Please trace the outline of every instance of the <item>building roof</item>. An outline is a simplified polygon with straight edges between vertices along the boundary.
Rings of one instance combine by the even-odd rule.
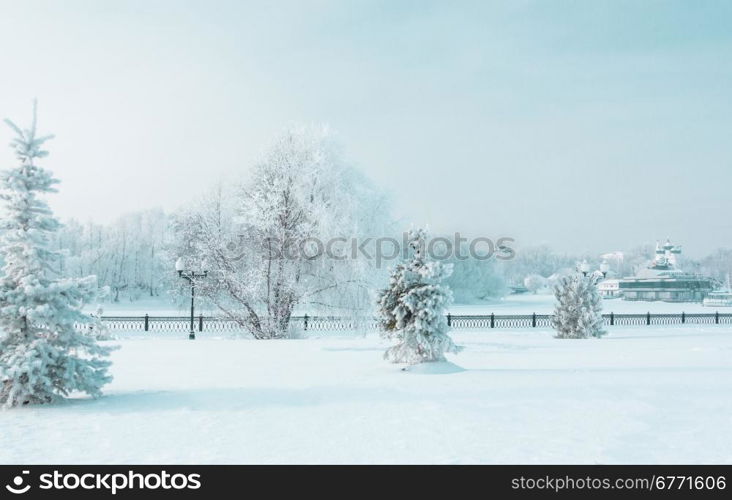
[[[687,274],[680,269],[652,267],[653,268],[645,268],[641,270],[634,276],[626,279],[637,279],[676,278],[683,278]]]

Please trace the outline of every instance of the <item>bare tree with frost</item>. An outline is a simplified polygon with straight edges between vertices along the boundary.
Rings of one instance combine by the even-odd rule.
[[[354,169],[344,163],[325,129],[295,127],[280,136],[255,166],[251,177],[241,188],[229,189],[222,185],[178,221],[180,253],[195,262],[206,259],[211,275],[198,283],[199,290],[224,316],[237,322],[259,340],[291,336],[292,316],[298,306],[343,314],[367,304],[373,281],[379,274],[368,263],[352,258],[345,239],[367,234],[371,236],[379,234],[378,224],[387,218],[382,196]],[[337,238],[344,239],[335,245],[327,246]]]

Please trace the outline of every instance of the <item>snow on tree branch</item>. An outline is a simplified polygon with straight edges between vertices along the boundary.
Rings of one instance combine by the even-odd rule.
[[[450,266],[437,261],[429,261],[425,251],[427,233],[423,230],[416,230],[409,233],[409,245],[413,255],[410,261],[398,265],[392,270],[389,287],[381,291],[378,299],[380,324],[383,336],[397,340],[397,344],[388,349],[385,354],[385,359],[398,363],[406,363],[413,364],[434,361],[444,361],[446,352],[458,353],[459,349],[447,334],[448,328],[445,312],[452,300],[451,290],[440,283],[449,276],[452,270]]]
[[[81,307],[96,294],[96,276],[79,279],[50,279],[48,271],[59,258],[59,253],[51,249],[50,238],[60,226],[46,203],[39,195],[52,191],[51,186],[57,182],[48,171],[34,164],[33,160],[48,155],[41,147],[51,136],[36,137],[35,105],[32,125],[25,131],[8,121],[16,136],[11,145],[15,150],[20,165],[0,173],[5,213],[1,223],[5,231],[0,234],[0,252],[5,262],[0,279],[0,403],[8,407],[21,405],[51,403],[74,391],[82,391],[94,397],[101,395],[101,387],[112,379],[107,373],[110,362],[104,359],[112,348],[99,345],[95,339],[76,330],[76,324],[89,322],[90,318],[81,312]]]

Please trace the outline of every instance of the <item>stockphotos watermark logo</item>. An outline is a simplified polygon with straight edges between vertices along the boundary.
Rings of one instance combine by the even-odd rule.
[[[125,473],[64,473],[54,469],[53,472],[43,473],[38,476],[37,488],[41,490],[63,491],[88,490],[110,493],[115,496],[119,491],[132,490],[196,490],[201,488],[201,481],[200,474],[194,473],[187,474],[179,473],[169,473],[164,470],[154,473],[140,473],[130,470]],[[29,470],[23,470],[21,474],[16,476],[5,487],[7,491],[16,495],[23,495],[32,489]]]
[[[6,490],[11,493],[19,495],[25,493],[29,491],[31,487],[27,481],[27,477],[29,474],[29,470],[23,470],[20,475],[16,475],[12,480],[10,484],[5,485]]]
[[[323,239],[312,237],[293,239],[281,239],[274,237],[265,238],[259,246],[262,258],[266,260],[313,260],[324,258],[335,260],[360,259],[372,260],[379,269],[385,262],[409,258],[410,244],[410,234],[405,232],[401,238],[387,237],[348,238],[342,237]],[[446,260],[450,259],[465,260],[469,259],[486,260],[493,258],[501,260],[509,260],[514,258],[516,254],[513,247],[514,239],[509,237],[493,239],[487,237],[467,238],[456,232],[452,237],[436,237],[425,240],[420,251],[434,260]],[[230,241],[226,246],[229,260],[241,260],[247,256],[247,241],[245,235],[240,235],[238,241]]]

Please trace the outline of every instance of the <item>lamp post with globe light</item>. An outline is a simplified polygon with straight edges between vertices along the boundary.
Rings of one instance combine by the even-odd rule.
[[[589,263],[585,260],[584,260],[579,264],[579,269],[584,276],[586,277],[590,271],[590,267]]]
[[[580,271],[586,278],[590,272],[591,267],[589,263],[585,260],[583,260],[578,267]],[[603,278],[607,277],[608,272],[610,267],[607,261],[603,260],[599,267],[599,273],[601,273]]]
[[[607,274],[610,268],[610,267],[609,263],[605,260],[604,259],[600,265],[599,269],[605,279],[606,276],[607,278]]]
[[[191,290],[191,307],[190,324],[189,339],[194,340],[195,338],[194,321],[194,310],[195,290],[196,280],[205,278],[208,274],[206,263],[202,261],[200,264],[200,270],[190,269],[186,269],[186,263],[182,257],[179,257],[175,263],[175,268],[181,278],[185,279],[189,282]]]

